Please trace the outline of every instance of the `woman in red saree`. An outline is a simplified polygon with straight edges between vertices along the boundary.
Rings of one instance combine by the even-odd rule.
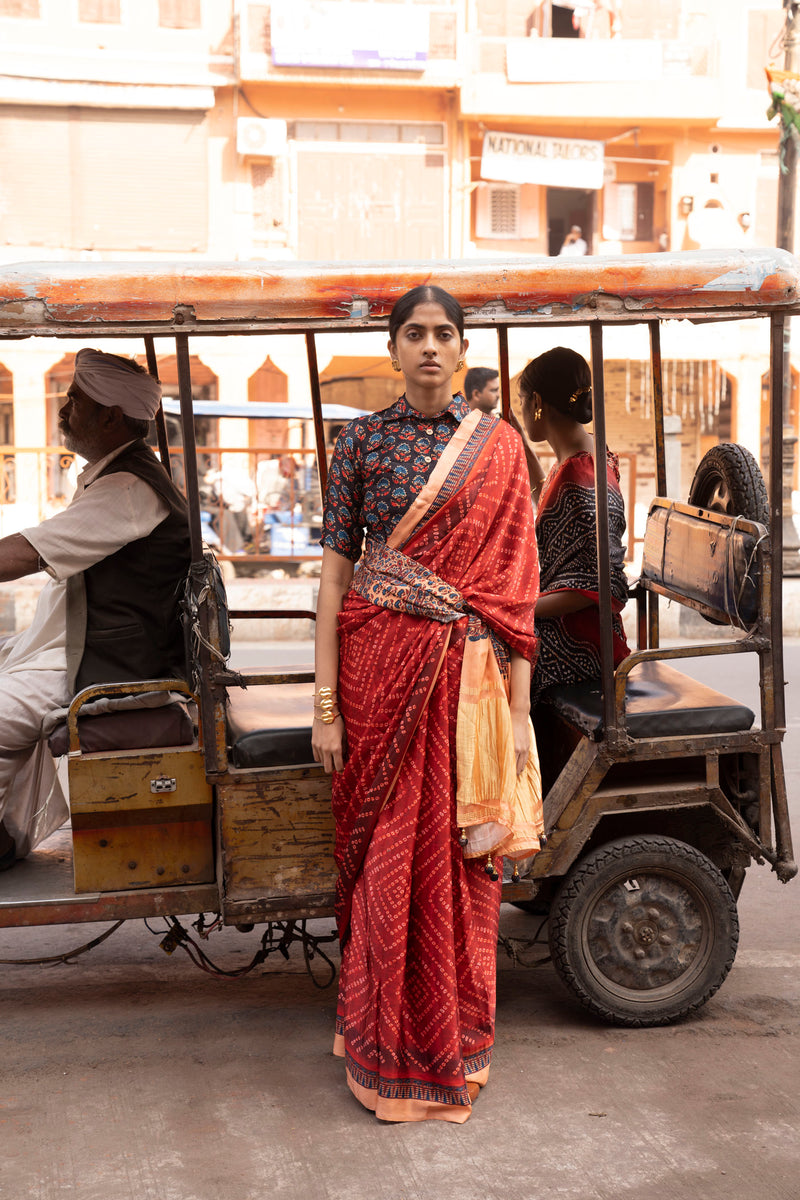
[[[538,849],[542,826],[538,771],[529,718],[530,661],[535,649],[533,621],[538,575],[529,488],[521,440],[504,422],[470,409],[461,395],[451,396],[451,379],[466,350],[461,309],[451,296],[437,288],[421,286],[397,302],[390,318],[390,352],[405,380],[406,394],[387,410],[351,421],[340,436],[332,462],[327,495],[317,626],[317,685],[313,741],[316,760],[333,773],[338,874],[337,911],[342,961],[334,1052],[345,1058],[347,1080],[352,1093],[381,1119],[465,1121],[489,1071],[494,1033],[495,972],[502,864],[495,856],[527,857]]]
[[[531,442],[548,441],[558,460],[547,476],[531,447],[526,447],[533,496],[537,503],[536,532],[540,563],[540,594],[536,607],[536,633],[540,643],[531,692],[534,705],[547,687],[599,678],[601,670],[593,441],[585,426],[592,420],[591,372],[585,358],[570,349],[557,346],[529,362],[519,378],[519,392],[526,429]],[[629,654],[620,614],[627,599],[628,584],[624,571],[625,512],[620,488],[618,456],[607,450],[607,465],[614,666]]]

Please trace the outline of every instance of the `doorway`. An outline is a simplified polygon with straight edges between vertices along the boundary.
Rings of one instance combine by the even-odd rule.
[[[579,226],[588,247],[588,253],[592,254],[594,223],[595,197],[596,193],[592,190],[568,188],[547,188],[547,199],[548,254],[553,257],[558,255],[567,233],[573,225]]]

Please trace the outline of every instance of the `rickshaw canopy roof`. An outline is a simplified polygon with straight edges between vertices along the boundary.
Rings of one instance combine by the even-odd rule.
[[[731,319],[761,315],[773,311],[798,312],[798,260],[785,251],[770,248],[581,258],[511,257],[500,263],[480,260],[348,264],[231,262],[13,264],[0,268],[0,337],[17,338],[38,335],[88,338],[157,334],[383,328],[394,301],[415,285],[435,282],[453,294],[464,308],[469,325],[609,322],[632,323],[660,318]]]

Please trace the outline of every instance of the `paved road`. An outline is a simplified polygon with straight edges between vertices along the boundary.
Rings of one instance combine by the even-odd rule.
[[[0,1095],[0,1198],[8,1200],[291,1200],[629,1200],[797,1200],[800,1195],[800,881],[783,888],[765,867],[751,870],[740,904],[742,931],[737,961],[724,987],[695,1018],[665,1030],[629,1031],[601,1026],[583,1014],[562,989],[549,964],[530,970],[499,960],[497,1049],[491,1082],[467,1125],[380,1126],[350,1098],[330,1049],[335,994],[313,988],[296,955],[239,981],[221,981],[197,971],[180,952],[168,958],[141,922],[131,924],[73,965],[0,968],[3,1053]],[[87,927],[0,932],[0,957],[53,953],[86,941]],[[791,688],[788,776],[796,829],[800,832],[800,686]],[[227,930],[206,943],[207,952],[231,969],[249,960],[255,936]],[[744,663],[714,664],[716,686],[735,691]],[[529,935],[531,919],[509,908],[502,915],[505,934]],[[786,647],[789,680],[800,677],[800,642]]]

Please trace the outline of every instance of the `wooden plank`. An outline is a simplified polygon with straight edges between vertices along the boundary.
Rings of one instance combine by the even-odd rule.
[[[73,820],[73,861],[76,893],[104,892],[214,881],[212,826],[213,794],[205,776],[202,753],[196,747],[163,751],[71,756],[69,763],[70,794]]]
[[[223,892],[226,907],[231,902],[257,898],[265,900],[291,897],[293,902],[302,904],[304,897],[334,891],[337,873],[333,857],[334,825],[331,807],[330,779],[318,768],[301,768],[295,770],[241,773],[220,783],[217,788],[220,843],[222,848]]]

